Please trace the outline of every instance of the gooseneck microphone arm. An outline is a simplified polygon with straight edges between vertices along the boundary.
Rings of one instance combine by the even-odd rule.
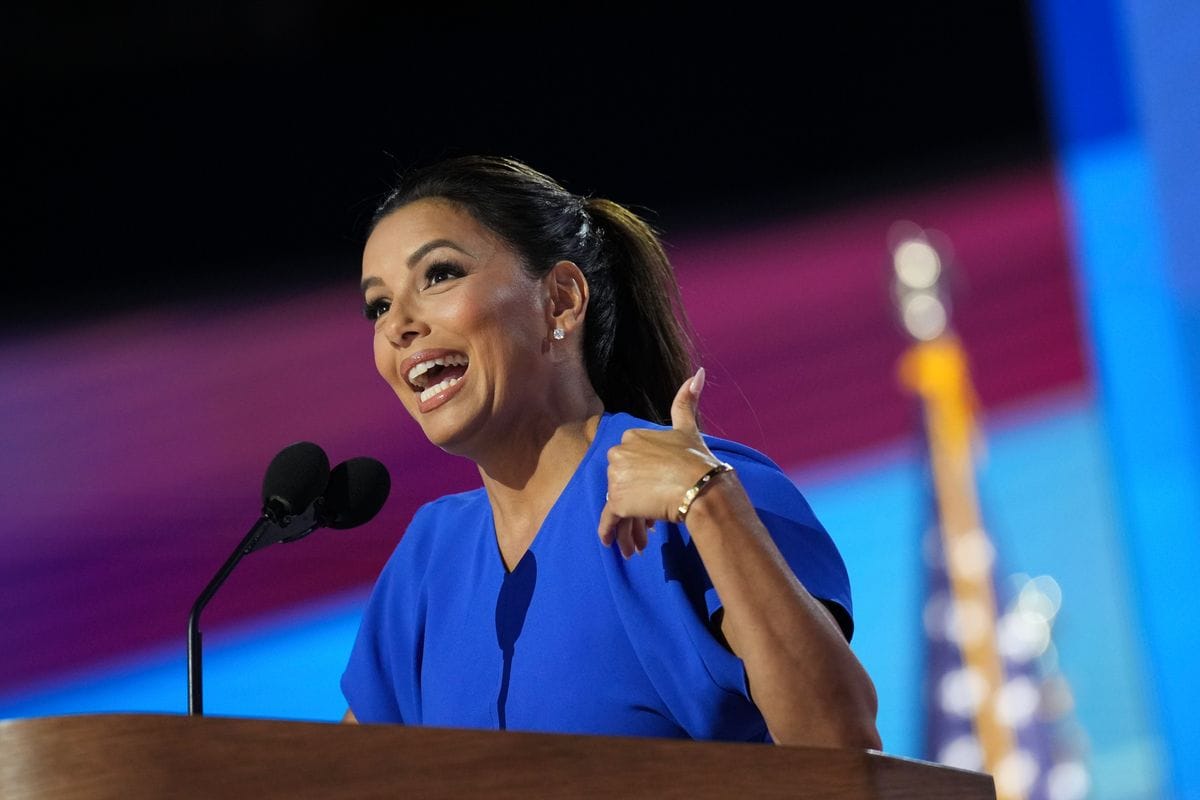
[[[203,714],[201,613],[241,560],[250,553],[275,543],[296,541],[319,527],[346,529],[356,527],[372,519],[384,504],[390,489],[390,478],[385,467],[377,460],[367,457],[352,458],[337,465],[331,472],[324,451],[314,444],[301,442],[285,448],[273,460],[264,479],[262,514],[195,601],[189,616],[187,654],[188,714],[196,716]]]
[[[253,526],[201,593],[192,606],[188,621],[187,668],[188,702],[188,715],[203,716],[202,655],[202,635],[200,629],[200,618],[202,611],[244,556],[256,549],[257,543],[268,529],[269,518],[265,513]]]
[[[298,442],[285,448],[274,457],[267,469],[262,488],[262,513],[235,550],[227,559],[193,604],[188,621],[187,669],[188,673],[188,714],[198,716],[203,714],[201,613],[244,556],[256,549],[265,533],[274,527],[283,528],[289,525],[295,512],[312,504],[328,487],[330,472],[328,459],[321,447],[309,442]]]

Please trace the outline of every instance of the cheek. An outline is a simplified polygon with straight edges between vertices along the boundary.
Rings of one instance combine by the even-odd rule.
[[[398,375],[397,362],[390,343],[381,331],[376,331],[373,342],[373,350],[376,369],[381,376],[389,383],[394,385]]]
[[[464,316],[469,316],[478,328],[485,328],[496,334],[501,335],[508,345],[523,349],[536,344],[543,337],[543,310],[536,292],[536,286],[527,284],[523,281],[505,286],[488,298],[488,302],[471,304],[463,310]]]
[[[522,349],[527,346],[530,324],[536,317],[536,311],[531,308],[527,298],[510,289],[502,292],[493,292],[486,295],[469,295],[465,293],[442,309],[446,315],[441,319],[445,328],[469,342],[476,354],[491,359],[510,349]]]
[[[425,315],[434,333],[443,332],[461,335],[470,333],[480,327],[486,316],[486,301],[468,292],[461,292],[454,295],[447,296],[441,304],[432,309]]]

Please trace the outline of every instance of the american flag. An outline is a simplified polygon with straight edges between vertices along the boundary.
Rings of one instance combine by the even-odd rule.
[[[1080,732],[1074,728],[1070,689],[1055,664],[1056,656],[1050,633],[1062,600],[1057,584],[1050,576],[1015,575],[1003,583],[995,580],[996,553],[983,531],[978,531],[979,555],[991,564],[992,583],[1001,613],[993,620],[979,619],[988,612],[969,602],[956,602],[947,568],[946,551],[939,527],[925,536],[926,590],[923,618],[926,641],[925,682],[925,757],[946,765],[992,773],[999,798],[1026,798],[1030,800],[1080,800],[1089,794],[1089,778],[1083,757]],[[975,636],[992,636],[1002,669],[1002,681],[995,687],[963,658],[963,645]],[[983,704],[992,704],[992,724],[1006,728],[1008,745],[991,766],[986,762],[979,732]]]
[[[944,254],[953,251],[939,233],[900,221],[892,228],[893,293],[900,321],[914,341],[900,359],[898,376],[902,384],[920,398],[936,523],[924,538],[926,593],[923,616],[926,639],[925,700],[925,755],[929,760],[993,775],[999,800],[1079,800],[1089,793],[1089,777],[1082,758],[1081,734],[1070,731],[1071,693],[1053,661],[1052,628],[1063,600],[1058,585],[1050,576],[1018,576],[1004,585],[997,580],[1000,558],[986,529],[976,487],[975,456],[981,449],[977,402],[964,349],[951,327],[942,277],[947,267]]]

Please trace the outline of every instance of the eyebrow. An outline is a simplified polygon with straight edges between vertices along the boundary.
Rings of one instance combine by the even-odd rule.
[[[420,247],[409,256],[406,262],[408,268],[412,269],[427,255],[434,250],[445,247],[453,249],[471,258],[476,258],[476,256],[451,240],[443,238],[429,241]],[[381,278],[372,276],[363,280],[360,285],[360,290],[364,292],[369,288],[384,283]]]

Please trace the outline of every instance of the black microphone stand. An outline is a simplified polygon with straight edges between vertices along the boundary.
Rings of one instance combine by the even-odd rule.
[[[202,639],[199,624],[202,611],[244,556],[255,550],[259,540],[267,530],[271,521],[269,517],[265,514],[256,522],[199,596],[193,605],[188,620],[187,676],[188,690],[188,715],[203,716],[202,659]]]
[[[355,527],[373,518],[383,505],[390,488],[390,479],[384,466],[373,458],[361,457],[342,462],[331,473],[325,453],[312,443],[302,442],[286,448],[272,461],[264,481],[264,504],[262,514],[195,601],[189,614],[187,658],[188,715],[203,716],[201,612],[246,554],[276,543],[296,541],[325,525],[340,529]],[[287,468],[301,468],[300,476],[309,479],[298,483]],[[306,508],[301,512],[293,515],[292,508]]]
[[[292,509],[314,505],[328,487],[330,472],[327,455],[318,445],[301,441],[284,448],[271,461],[264,476],[262,494],[263,501],[262,514],[193,604],[188,621],[187,677],[188,685],[188,714],[196,716],[203,715],[201,612],[245,555],[272,543],[305,535],[312,527],[300,534],[288,528],[293,521]],[[273,529],[273,534],[264,539],[264,534]]]

